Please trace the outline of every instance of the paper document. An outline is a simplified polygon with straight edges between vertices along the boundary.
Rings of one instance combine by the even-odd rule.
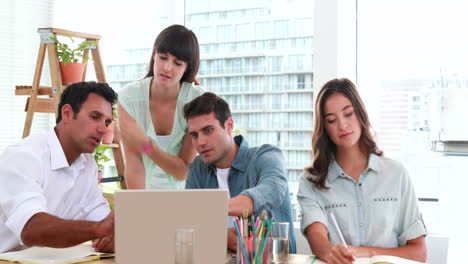
[[[380,255],[379,255],[369,258],[357,258],[357,260],[353,263],[356,264],[423,264],[425,263],[410,260],[398,257],[392,256]],[[322,260],[311,257],[309,258],[311,259],[302,258],[302,259],[296,258],[293,260],[298,260],[293,262],[293,264],[299,263],[308,264],[326,264],[326,262],[322,261]]]
[[[105,257],[112,257],[115,255],[111,253],[105,253],[95,252],[90,243],[85,243],[73,247],[65,248],[34,247],[31,247],[23,250],[3,253],[0,254],[0,260],[3,260],[28,264],[62,264],[84,262],[99,259]]]
[[[394,256],[379,255],[368,258],[358,258],[355,264],[423,264],[425,263],[410,260]]]

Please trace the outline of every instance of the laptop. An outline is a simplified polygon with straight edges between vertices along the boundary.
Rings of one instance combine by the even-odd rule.
[[[212,189],[200,189],[196,190],[126,190],[116,191],[114,199],[115,205],[115,260],[117,264],[148,263],[175,263],[175,235],[176,229],[194,229],[193,236],[193,250],[194,264],[216,264],[225,263],[227,243],[227,214],[228,195],[226,190]]]

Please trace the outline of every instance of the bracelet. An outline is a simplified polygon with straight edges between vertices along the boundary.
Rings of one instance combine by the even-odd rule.
[[[146,155],[150,155],[151,151],[152,153],[153,147],[153,143],[151,139],[149,139],[147,143],[145,143],[142,147],[142,152],[146,154]]]

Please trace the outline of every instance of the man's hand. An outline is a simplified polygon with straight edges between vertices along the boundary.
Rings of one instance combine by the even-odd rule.
[[[234,228],[229,228],[228,230],[227,249],[233,252],[237,252],[237,236],[236,232]]]
[[[112,210],[107,217],[100,222],[99,223],[97,231],[98,237],[98,238],[93,240],[92,248],[93,247],[98,252],[109,252],[113,253],[114,251],[114,211]]]
[[[114,213],[112,212],[103,220],[101,222],[97,222],[70,220],[65,220],[43,212],[41,212],[32,216],[25,225],[21,234],[21,238],[24,244],[28,246],[44,246],[58,248],[62,248],[74,246],[93,239],[100,239],[105,237],[114,235]]]
[[[112,210],[107,217],[100,222],[99,223],[97,230],[97,237],[100,238],[105,237],[111,235],[113,236],[114,232],[114,211]]]
[[[97,252],[104,252],[113,253],[115,252],[114,235],[110,235],[99,239],[94,240],[92,246],[95,250]]]

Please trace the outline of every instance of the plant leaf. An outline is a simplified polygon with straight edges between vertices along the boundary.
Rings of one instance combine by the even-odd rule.
[[[50,37],[49,38],[57,44],[61,44],[60,43],[57,39],[58,38],[56,38],[52,36]]]
[[[96,41],[91,41],[87,40],[83,41],[79,44],[78,44],[77,48],[73,49],[67,44],[65,43],[60,43],[58,39],[54,37],[49,37],[56,43],[55,46],[57,49],[57,54],[59,58],[59,60],[66,64],[71,61],[74,62],[78,62],[78,58],[82,58],[85,63],[87,59],[91,60],[88,56],[84,56],[83,51],[90,45],[98,45]],[[70,36],[68,36],[72,43],[75,43],[74,39]]]
[[[62,62],[66,65],[70,60],[70,54],[66,53],[65,52],[62,56]]]

